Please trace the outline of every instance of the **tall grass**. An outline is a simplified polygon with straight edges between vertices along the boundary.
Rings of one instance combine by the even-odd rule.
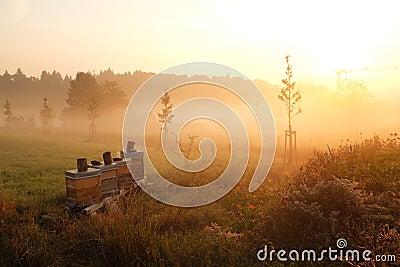
[[[111,266],[258,266],[256,252],[266,244],[277,249],[311,247],[316,249],[333,244],[338,237],[346,237],[350,247],[369,247],[376,253],[389,253],[399,255],[400,251],[398,230],[400,225],[400,149],[397,137],[393,136],[386,140],[376,137],[358,144],[345,143],[338,147],[316,152],[299,170],[295,165],[289,169],[275,161],[269,176],[260,189],[252,193],[248,193],[248,186],[254,165],[250,165],[243,178],[231,192],[217,202],[198,208],[177,208],[160,203],[139,190],[109,205],[88,218],[64,208],[65,192],[64,170],[75,167],[75,158],[82,156],[98,159],[105,150],[117,151],[121,149],[118,139],[108,139],[95,143],[84,142],[78,137],[64,138],[60,136],[45,139],[39,135],[28,137],[22,134],[0,134],[0,145],[2,152],[0,160],[0,266]],[[273,266],[282,266],[279,261],[264,263]],[[319,265],[308,263],[313,266],[328,266],[329,262],[324,262]],[[196,181],[190,180],[183,183],[196,184]],[[199,175],[195,178],[203,181],[203,176]],[[343,265],[353,264],[345,261]]]

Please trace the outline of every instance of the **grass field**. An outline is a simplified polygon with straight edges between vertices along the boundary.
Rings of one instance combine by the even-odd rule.
[[[197,208],[178,208],[159,203],[139,190],[93,216],[87,217],[65,209],[64,202],[66,197],[64,171],[75,168],[75,158],[101,159],[103,151],[121,151],[119,136],[105,136],[94,142],[87,142],[83,136],[56,133],[47,138],[38,133],[22,133],[0,132],[0,266],[121,266],[263,266],[289,266],[276,260],[263,262],[257,260],[257,251],[267,245],[272,249],[318,249],[335,245],[338,238],[346,238],[349,248],[369,248],[375,254],[395,255],[398,265],[400,257],[400,150],[397,135],[384,140],[376,137],[358,144],[347,144],[325,151],[316,152],[303,164],[289,168],[283,166],[278,158],[262,187],[253,193],[247,192],[251,166],[240,182],[227,196],[212,204]],[[293,262],[291,266],[355,266],[356,262]],[[369,262],[359,266],[376,266]]]

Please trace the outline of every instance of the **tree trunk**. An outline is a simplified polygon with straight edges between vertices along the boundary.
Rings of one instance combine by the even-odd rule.
[[[290,124],[289,127],[289,148],[288,163],[291,164],[292,164],[293,147],[292,132],[292,128]]]

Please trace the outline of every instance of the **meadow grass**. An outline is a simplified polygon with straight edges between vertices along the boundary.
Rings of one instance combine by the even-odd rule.
[[[64,171],[75,168],[75,158],[84,157],[100,160],[103,151],[121,151],[120,137],[116,136],[105,136],[92,143],[81,136],[56,133],[47,138],[38,133],[20,133],[0,132],[0,265],[47,266],[233,266],[285,266],[277,261],[259,263],[256,257],[256,252],[266,244],[275,248],[300,248],[312,244],[317,248],[324,245],[332,245],[339,236],[346,236],[350,246],[372,245],[377,252],[400,254],[400,246],[393,241],[398,238],[400,193],[400,152],[399,145],[395,138],[384,140],[378,138],[355,145],[349,144],[327,151],[318,151],[308,160],[304,160],[300,168],[283,166],[279,158],[274,163],[269,175],[259,190],[249,194],[248,187],[255,164],[251,163],[239,184],[225,197],[211,204],[196,208],[177,208],[160,203],[139,190],[108,206],[93,216],[87,217],[65,209],[64,202],[66,197]],[[293,266],[328,266],[333,263],[325,262],[319,263],[292,263]],[[207,177],[197,176],[181,183],[193,186]],[[187,179],[184,175],[172,173],[176,179]],[[332,266],[352,264],[335,262]],[[342,199],[332,202],[340,193]],[[162,169],[161,172],[169,173],[170,169]],[[379,186],[373,187],[374,180]],[[51,213],[49,217],[42,216]]]

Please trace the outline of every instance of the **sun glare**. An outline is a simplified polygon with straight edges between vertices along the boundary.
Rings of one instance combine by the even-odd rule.
[[[288,54],[295,54],[298,59],[302,58],[303,62],[298,62],[303,68],[307,68],[314,73],[331,73],[343,69],[357,69],[379,65],[374,57],[379,49],[379,55],[387,53],[384,47],[387,42],[387,38],[392,35],[395,25],[390,14],[394,10],[387,10],[383,13],[376,9],[383,8],[375,3],[370,3],[343,1],[325,2],[327,1],[311,1],[274,2],[273,6],[267,1],[253,1],[249,2],[237,1],[220,1],[215,4],[214,11],[216,19],[226,27],[230,40],[235,43],[242,43],[255,49],[263,49],[264,54],[276,53],[277,51],[286,50]]]

